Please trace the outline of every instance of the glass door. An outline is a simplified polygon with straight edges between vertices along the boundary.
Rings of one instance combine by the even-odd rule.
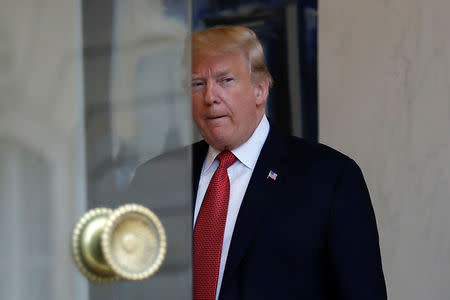
[[[3,223],[0,230],[0,299],[157,299],[191,299],[191,157],[187,146],[192,142],[192,126],[189,95],[182,84],[189,81],[190,61],[183,59],[190,27],[190,1],[106,1],[33,0],[23,1],[5,0],[0,5],[0,216]],[[88,242],[94,256],[100,253],[100,260],[116,277],[106,283],[88,279],[74,259],[73,240],[74,229],[86,213],[98,208],[110,209],[104,222]],[[102,240],[107,224],[113,224],[110,217],[131,202],[150,210],[153,218],[130,221],[121,227],[107,227],[113,248],[105,250]],[[161,267],[150,264],[156,272],[149,278],[128,280],[125,273],[135,272],[148,262],[137,260],[133,255],[141,245],[148,253],[162,260]],[[83,248],[82,261],[87,269],[102,278],[106,274],[89,263],[89,251]],[[145,245],[141,236],[125,230],[130,223],[143,224],[143,233],[148,232]],[[118,260],[127,271],[119,274],[114,264]],[[164,249],[163,261],[155,249]],[[106,252],[114,254],[112,260],[104,257]],[[90,238],[86,230],[82,231],[84,240]]]

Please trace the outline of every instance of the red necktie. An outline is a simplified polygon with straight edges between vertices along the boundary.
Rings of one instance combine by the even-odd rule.
[[[200,211],[197,218],[193,235],[193,288],[194,300],[214,300],[216,291],[221,255],[224,229],[226,221],[230,190],[230,184],[228,176],[227,169],[237,158],[229,151],[223,151],[218,156],[219,166],[212,177],[202,203]]]

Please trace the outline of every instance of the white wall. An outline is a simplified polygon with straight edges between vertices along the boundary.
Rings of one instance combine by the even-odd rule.
[[[450,67],[450,0],[386,0],[382,1],[332,0],[319,0],[319,119],[320,141],[340,150],[354,158],[362,168],[371,193],[379,225],[383,262],[390,299],[450,299]]]
[[[2,223],[0,234],[0,299],[88,299],[87,283],[76,269],[71,256],[70,238],[73,224],[85,209],[84,122],[80,1],[64,0],[3,0],[0,4],[0,219]]]

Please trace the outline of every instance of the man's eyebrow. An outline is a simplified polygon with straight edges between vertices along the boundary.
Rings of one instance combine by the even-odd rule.
[[[231,70],[227,69],[223,70],[220,70],[214,73],[213,76],[216,77],[221,77],[225,75],[227,75],[231,73]]]

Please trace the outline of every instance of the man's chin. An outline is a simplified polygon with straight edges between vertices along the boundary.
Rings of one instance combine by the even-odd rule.
[[[232,148],[232,144],[228,138],[224,136],[219,136],[215,135],[217,136],[210,136],[207,138],[205,138],[205,140],[209,145],[215,149],[220,151],[227,150],[231,150]]]

